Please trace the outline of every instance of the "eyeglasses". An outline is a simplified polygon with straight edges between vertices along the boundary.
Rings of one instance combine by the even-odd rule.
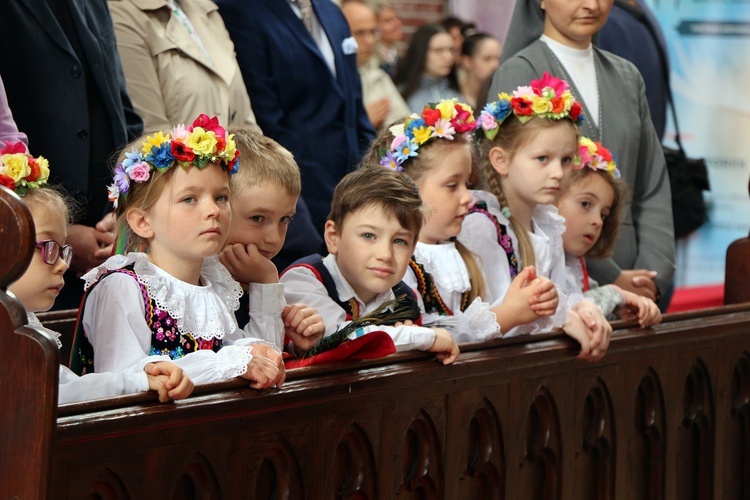
[[[62,246],[54,240],[44,240],[42,241],[36,242],[36,248],[41,249],[41,257],[44,262],[49,265],[55,265],[60,257],[62,258],[66,265],[70,265],[73,255],[73,248],[69,245]]]

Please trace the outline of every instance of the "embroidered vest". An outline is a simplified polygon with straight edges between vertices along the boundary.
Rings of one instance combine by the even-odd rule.
[[[440,295],[433,278],[425,269],[423,265],[417,263],[414,257],[412,257],[409,264],[416,277],[418,286],[418,290],[423,300],[426,313],[435,313],[446,316],[454,316],[453,312],[445,303]],[[465,311],[469,304],[470,289],[462,293],[461,299],[460,310]]]
[[[173,359],[178,359],[191,352],[206,349],[210,349],[216,352],[222,348],[223,340],[214,338],[209,340],[195,338],[189,334],[183,334],[179,332],[176,322],[168,312],[158,308],[153,300],[148,294],[147,287],[138,281],[137,275],[131,265],[120,269],[110,270],[101,276],[87,291],[81,306],[76,327],[70,364],[71,370],[80,375],[95,372],[93,345],[89,342],[81,322],[87,296],[95,286],[107,277],[115,273],[125,274],[133,278],[139,285],[145,308],[144,318],[151,332],[151,345],[148,355],[166,355]]]
[[[495,227],[496,229],[498,242],[505,251],[509,266],[511,279],[515,278],[519,271],[518,261],[514,252],[512,241],[507,231],[506,226],[500,223],[497,217],[488,211],[486,202],[480,201],[468,209],[470,213],[480,213],[488,217]]]

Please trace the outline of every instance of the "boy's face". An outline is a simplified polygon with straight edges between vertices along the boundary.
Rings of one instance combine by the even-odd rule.
[[[325,227],[325,239],[329,253],[336,255],[337,264],[342,274],[360,299],[366,303],[371,302],[377,295],[387,291],[402,280],[416,243],[416,236],[413,232],[402,227],[397,219],[385,213],[379,206],[371,205],[362,208],[346,216],[341,226],[337,227],[335,223],[329,220]]]
[[[277,255],[284,243],[289,223],[296,210],[297,197],[288,193],[283,187],[270,182],[264,182],[250,188],[234,193],[232,200],[233,216],[228,241],[230,243],[254,244],[262,255],[269,259]]]
[[[37,248],[26,271],[20,279],[12,284],[9,288],[28,312],[38,312],[45,311],[51,308],[64,284],[63,274],[69,268],[61,256],[52,266],[43,261],[41,254],[42,250]],[[61,246],[65,244],[67,233],[67,224],[62,215],[33,205],[30,208],[36,229],[36,241],[54,240]]]

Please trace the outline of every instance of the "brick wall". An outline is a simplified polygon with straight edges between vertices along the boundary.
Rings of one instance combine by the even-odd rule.
[[[423,24],[434,22],[438,22],[444,17],[448,15],[449,9],[447,0],[392,0],[392,3],[396,9],[399,16],[403,23],[403,29],[405,36],[405,40],[410,39],[411,35],[417,28]]]

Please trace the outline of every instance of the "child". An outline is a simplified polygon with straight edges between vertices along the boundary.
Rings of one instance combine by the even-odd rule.
[[[497,199],[487,199],[487,212],[492,218],[480,213],[469,214],[459,240],[480,256],[485,265],[487,281],[502,295],[516,272],[516,262],[535,266],[537,275],[548,277],[559,287],[565,283],[565,264],[562,235],[565,230],[564,222],[553,205],[557,200],[565,173],[571,169],[578,155],[578,129],[581,107],[573,98],[566,83],[545,73],[542,78],[531,82],[530,86],[520,87],[510,96],[502,92],[498,101],[489,103],[479,116],[483,135],[480,141],[480,168],[490,191]],[[562,295],[557,313],[543,322],[534,322],[532,331],[544,331],[554,327],[561,327],[581,343],[581,359],[597,360],[605,354],[612,328],[593,303],[585,300],[573,305]]]
[[[69,221],[69,210],[62,195],[45,185],[49,175],[48,163],[43,157],[35,158],[25,153],[25,147],[22,143],[8,144],[0,152],[0,176],[2,183],[22,196],[33,218],[36,232],[37,249],[26,271],[9,289],[27,310],[29,325],[44,329],[33,313],[50,309],[64,284],[63,275],[70,265],[73,249],[65,243]],[[59,370],[59,383],[58,404],[65,404],[84,400],[112,397],[142,391],[153,390],[158,392],[160,401],[185,398],[192,392],[193,384],[178,366],[168,361],[166,357],[154,356],[144,360],[143,366],[130,372],[89,374],[80,378],[62,364]],[[61,346],[58,333],[45,329]]]
[[[284,244],[289,223],[295,214],[296,206],[301,189],[301,182],[299,169],[291,153],[273,140],[253,131],[239,129],[233,131],[237,149],[242,154],[242,169],[231,179],[233,216],[229,232],[228,244],[219,257],[235,279],[242,283],[279,283],[277,268],[271,261],[278,253]],[[280,348],[284,347],[283,333],[298,351],[307,351],[322,337],[325,331],[323,320],[316,310],[303,304],[292,304],[285,307],[282,314],[285,330],[275,344]],[[236,315],[240,324],[246,324],[248,307],[255,302],[245,294],[240,302],[241,306]]]
[[[443,100],[436,104],[426,106],[420,116],[415,115],[390,128],[390,133],[379,135],[364,161],[375,163],[374,156],[384,150],[380,165],[401,170],[416,183],[426,209],[426,219],[404,280],[409,286],[418,291],[421,308],[426,314],[423,318],[423,325],[435,321],[446,325],[458,342],[479,341],[498,336],[509,331],[527,317],[535,319],[537,314],[548,315],[553,313],[557,305],[556,289],[548,278],[524,285],[525,281],[532,281],[532,269],[525,269],[517,279],[512,292],[506,295],[507,300],[493,309],[485,299],[483,277],[472,253],[455,240],[469,211],[472,197],[467,185],[474,172],[473,148],[469,138],[477,125],[470,107],[452,100]],[[409,153],[405,154],[404,147],[409,147]],[[532,299],[541,303],[530,304]]]
[[[282,287],[278,284],[250,284],[250,296],[258,296],[257,307],[244,332],[238,328],[233,313],[238,307],[242,289],[218,260],[217,254],[225,244],[230,222],[230,176],[240,167],[233,138],[219,124],[217,119],[201,114],[190,127],[177,126],[169,134],[161,131],[134,142],[132,150],[126,150],[114,172],[114,184],[110,186],[110,196],[116,204],[119,226],[116,254],[83,277],[87,291],[82,312],[81,348],[77,350],[83,368],[96,371],[128,369],[150,354],[166,354],[185,370],[196,384],[242,376],[255,388],[281,386],[286,375],[280,354],[272,344],[283,327],[280,316],[284,305]],[[270,344],[247,334],[269,339]]]
[[[565,191],[560,198],[557,205],[561,216],[565,217],[567,229],[563,235],[563,242],[566,255],[567,287],[572,293],[582,293],[597,304],[604,314],[609,317],[614,312],[616,316],[625,319],[636,317],[643,328],[661,322],[661,313],[654,301],[647,297],[640,296],[612,284],[600,287],[588,277],[585,258],[603,258],[610,255],[614,246],[619,223],[621,205],[625,188],[610,151],[602,145],[582,136],[579,142],[581,168],[573,171]]]
[[[407,177],[390,169],[378,168],[366,168],[350,173],[335,188],[330,214],[325,226],[324,237],[329,253],[323,260],[318,254],[291,266],[282,275],[287,300],[292,303],[304,300],[322,315],[328,337],[345,325],[376,310],[385,303],[401,296],[411,296],[411,290],[401,282],[414,248],[423,220],[421,199],[415,186]],[[406,322],[391,326],[380,324],[357,328],[353,335],[358,337],[373,331],[385,331],[391,336],[398,351],[417,349],[435,352],[445,365],[453,363],[460,352],[450,333],[440,328],[426,328]],[[413,321],[419,320],[417,308]]]

